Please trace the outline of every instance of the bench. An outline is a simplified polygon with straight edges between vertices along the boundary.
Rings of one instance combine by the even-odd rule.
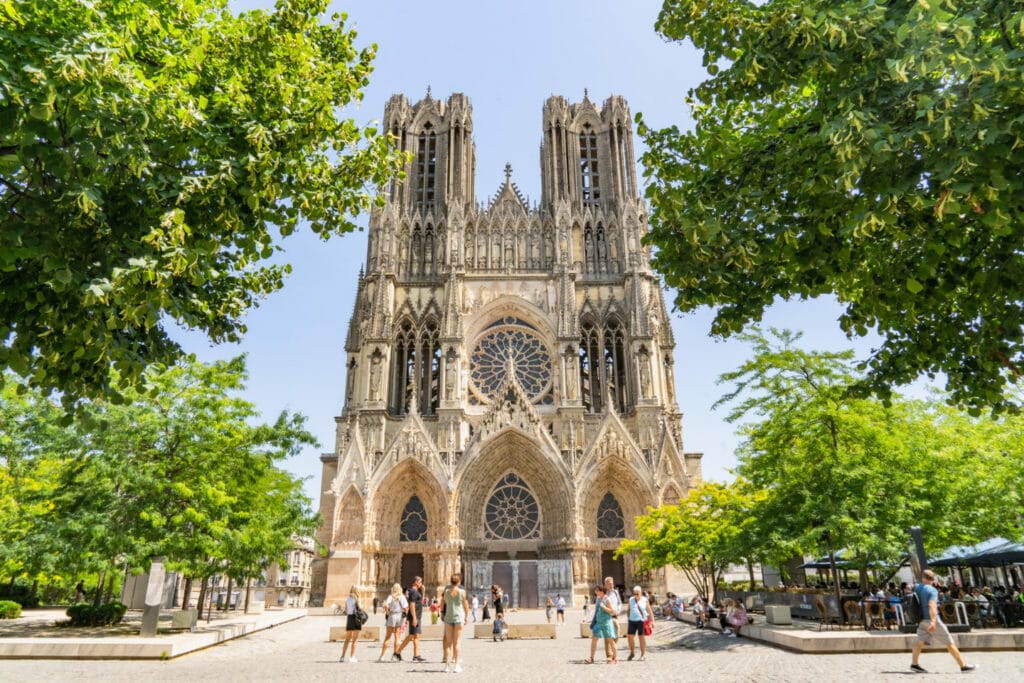
[[[592,632],[590,626],[590,621],[580,622],[580,637],[588,639],[592,637]],[[628,621],[620,618],[618,622],[618,637],[624,637],[627,635],[628,627]]]
[[[364,626],[360,632],[359,641],[380,641],[380,627],[374,626]],[[345,640],[346,630],[345,626],[331,626],[329,634],[329,642],[336,642]]]
[[[520,639],[543,638],[555,639],[557,637],[556,624],[507,624],[506,626],[508,639]],[[473,637],[479,639],[489,639],[493,637],[493,626],[490,624],[478,624],[474,626]]]

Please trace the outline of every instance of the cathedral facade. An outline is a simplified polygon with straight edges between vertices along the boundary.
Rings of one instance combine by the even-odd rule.
[[[444,584],[452,571],[460,571],[469,590],[484,593],[493,582],[502,586],[516,606],[536,607],[558,592],[579,602],[603,576],[664,591],[664,573],[639,573],[630,558],[612,556],[622,539],[636,536],[634,520],[651,506],[678,501],[700,477],[700,453],[684,453],[673,376],[674,341],[660,287],[641,240],[646,230],[645,209],[637,188],[631,119],[626,101],[614,95],[598,107],[586,97],[578,104],[553,96],[544,103],[540,204],[530,206],[513,183],[509,166],[495,196],[483,205],[475,200],[472,107],[463,94],[436,101],[429,94],[416,104],[397,94],[386,104],[383,123],[411,160],[403,181],[394,180],[370,218],[366,269],[361,274],[345,347],[347,367],[344,406],[336,422],[336,450],[323,456],[322,528],[318,539],[329,550],[314,570],[313,598],[338,603],[355,584],[364,596],[386,593],[391,585],[422,575],[428,588]]]

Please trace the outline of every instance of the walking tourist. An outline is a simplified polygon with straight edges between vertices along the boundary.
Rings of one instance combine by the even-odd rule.
[[[645,661],[646,647],[646,640],[645,623],[648,618],[653,622],[653,615],[648,598],[644,597],[640,586],[634,586],[632,595],[629,600],[628,607],[628,627],[627,636],[630,652],[627,661],[632,661],[635,656],[635,637],[639,638],[640,652],[639,661]]]
[[[948,629],[939,617],[938,608],[938,593],[935,586],[938,577],[930,570],[923,570],[921,581],[914,589],[921,607],[922,617],[917,630],[917,638],[912,650],[912,663],[910,667],[914,672],[925,673],[925,669],[919,665],[919,657],[924,646],[934,644],[945,645],[959,666],[962,672],[969,672],[975,670],[977,666],[966,664]]]
[[[562,626],[565,622],[565,616],[566,602],[562,595],[558,594],[555,601],[557,623]]]
[[[552,623],[552,621],[554,610],[554,602],[552,598],[548,596],[545,603],[545,615],[548,624]]]
[[[460,586],[461,580],[461,575],[457,573],[451,576],[451,584],[444,592],[441,604],[441,611],[443,615],[445,633],[444,638],[444,652],[445,672],[452,670],[456,673],[461,673],[461,634],[469,609],[466,593]],[[454,668],[450,669],[453,664]]]
[[[612,576],[607,576],[604,581],[605,592],[610,605],[613,607],[612,617],[614,632],[614,637],[616,640],[620,632],[618,618],[622,611],[622,602],[620,594],[616,588]],[[595,609],[597,608],[595,602]]]
[[[589,664],[594,663],[598,639],[604,640],[606,663],[611,664],[617,663],[615,643],[617,633],[612,615],[617,611],[604,585],[597,585],[595,589],[595,613],[591,625],[592,639],[591,637],[590,657],[583,661]]]
[[[495,585],[492,588],[492,596],[495,613],[495,618],[504,614],[504,604],[502,590],[499,586]]]
[[[401,653],[407,644],[411,641],[413,645],[413,654],[412,661],[417,662],[425,661],[420,655],[419,644],[422,631],[423,591],[422,577],[415,576],[412,586],[408,589],[407,596],[409,605],[408,614],[408,631],[406,637],[394,652],[394,658],[401,662]]]
[[[474,623],[477,622],[477,611],[479,608],[479,599],[477,595],[474,595],[471,604],[471,610],[472,620]]]
[[[482,599],[482,612],[481,621],[486,622],[490,620],[490,613],[489,609],[490,601],[486,599]]]
[[[360,633],[362,625],[356,614],[358,607],[358,592],[356,586],[352,584],[348,598],[346,599],[345,614],[347,615],[346,626],[346,630],[342,654],[339,661],[353,663],[358,662],[355,656],[356,650],[356,646]]]
[[[389,640],[393,641],[392,649],[394,653],[393,657],[400,660],[398,638],[402,627],[404,616],[409,607],[409,602],[403,594],[400,583],[395,583],[392,587],[390,595],[386,599],[384,605],[384,611],[386,618],[386,633],[383,639],[378,661],[383,661]]]

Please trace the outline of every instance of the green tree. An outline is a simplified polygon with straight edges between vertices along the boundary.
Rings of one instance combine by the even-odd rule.
[[[153,555],[166,555],[170,567],[201,578],[235,562],[248,573],[256,564],[251,553],[272,556],[282,553],[291,534],[308,534],[317,524],[308,499],[301,492],[301,483],[279,468],[281,462],[315,440],[304,428],[304,417],[283,413],[272,423],[260,423],[256,407],[235,394],[245,386],[244,357],[212,364],[186,363],[162,371],[146,370],[143,392],[114,383],[126,400],[119,404],[102,401],[88,402],[81,411],[86,419],[73,423],[82,432],[80,449],[65,454],[50,491],[35,499],[49,511],[38,520],[26,546],[39,554],[61,549],[62,564],[76,572],[109,573],[126,565],[144,569]]]
[[[53,495],[57,492],[59,471],[68,454],[79,450],[78,434],[59,425],[63,412],[60,406],[37,391],[20,391],[21,378],[8,374],[0,390],[0,578],[59,583],[66,568],[62,562],[65,552],[43,552],[36,544],[35,532],[50,513]]]
[[[5,0],[0,3],[0,367],[13,369],[35,386],[59,390],[65,402],[108,394],[111,364],[126,384],[139,385],[142,370],[151,363],[174,364],[182,352],[165,330],[170,322],[204,332],[214,342],[237,341],[245,330],[243,315],[263,297],[279,288],[290,266],[265,263],[302,222],[323,238],[352,230],[352,217],[370,206],[373,189],[399,170],[402,159],[378,130],[338,116],[340,109],[362,98],[376,47],[355,48],[356,31],[345,28],[343,15],[324,18],[325,0],[280,0],[275,11],[231,12],[227,0],[83,2],[75,0]]]
[[[738,542],[753,519],[748,512],[750,502],[738,486],[728,486],[713,482],[705,482],[691,489],[678,505],[664,505],[636,518],[638,538],[623,541],[616,552],[618,556],[635,552],[639,569],[656,569],[670,564],[680,569],[704,599],[713,599],[719,579],[731,563],[740,561],[747,557]]]
[[[834,553],[841,548],[863,570],[873,561],[896,562],[906,553],[908,526],[921,525],[930,551],[936,552],[953,543],[973,542],[992,535],[1021,535],[1018,511],[1024,476],[1003,451],[1015,432],[1018,417],[977,419],[935,402],[912,401],[896,398],[887,406],[877,399],[852,397],[849,388],[859,379],[850,353],[814,353],[796,348],[797,334],[773,331],[774,339],[758,334],[742,335],[753,344],[754,355],[737,370],[723,375],[721,380],[734,386],[718,403],[732,405],[728,420],[742,422],[738,474],[764,494],[754,509],[756,533],[746,540],[766,555],[778,557],[793,553]]]
[[[702,52],[710,78],[689,93],[695,129],[638,127],[649,149],[643,158],[652,208],[649,242],[657,247],[653,263],[677,293],[675,304],[684,312],[706,304],[717,307],[711,333],[727,337],[759,319],[775,300],[834,294],[845,308],[838,323],[849,336],[876,332],[883,338],[860,382],[882,395],[920,376],[944,374],[952,401],[973,409],[1019,407],[1003,391],[1024,372],[1024,251],[1024,5],[995,0],[966,3],[952,0],[832,1],[665,0],[656,28],[665,38],[691,41]]]

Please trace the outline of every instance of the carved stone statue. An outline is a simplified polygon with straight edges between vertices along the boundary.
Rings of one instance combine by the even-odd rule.
[[[369,399],[375,401],[380,400],[380,392],[381,374],[382,358],[379,353],[374,353],[371,359],[371,365],[369,383],[370,392]]]
[[[639,373],[642,396],[642,398],[651,398],[651,375],[649,358],[646,353],[641,353],[638,357]]]

